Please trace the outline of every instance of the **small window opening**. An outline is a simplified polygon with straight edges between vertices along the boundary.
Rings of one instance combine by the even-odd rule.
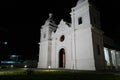
[[[78,23],[79,25],[82,24],[82,18],[81,16],[78,20]]]
[[[46,34],[44,34],[43,36],[45,39],[46,35]]]
[[[97,45],[97,50],[99,56],[100,54],[100,47],[101,46]]]

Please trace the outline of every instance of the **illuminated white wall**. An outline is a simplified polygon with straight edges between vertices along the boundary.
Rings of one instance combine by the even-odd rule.
[[[72,64],[72,58],[71,60],[72,54],[71,55],[72,51],[71,48],[72,50],[72,43],[71,45],[72,41],[72,33],[68,25],[66,25],[64,21],[61,21],[59,25],[58,24],[58,28],[55,33],[52,33],[52,52],[51,57],[52,55],[51,60],[51,67],[54,68],[59,68],[59,53],[62,48],[65,50],[65,59],[66,63],[65,67],[69,69],[73,69],[70,67],[72,66],[71,62]],[[63,34],[65,37],[64,41],[62,42],[61,43],[60,39]]]
[[[94,57],[93,47],[92,38],[91,28],[89,25],[89,27],[81,29],[76,30],[76,31],[75,35],[76,33],[75,39],[76,37],[75,41],[76,39],[76,44],[75,42],[76,46],[76,61],[77,69],[88,70],[95,70]]]
[[[46,41],[47,42],[43,42],[39,45],[41,45],[39,49],[40,53],[39,51],[39,57],[38,68],[47,68],[48,63],[47,65],[48,59],[48,49],[47,51],[48,47],[48,42]]]
[[[74,31],[73,27],[70,27],[66,25],[64,21],[61,21],[56,32],[52,34],[52,53],[51,64],[52,62],[51,67],[54,68],[59,68],[59,52],[61,48],[64,48],[65,50],[66,61],[65,68],[67,69],[71,69],[88,70],[95,70],[94,57],[93,49],[92,36],[91,27],[89,26],[87,27],[82,25],[81,28],[80,28],[75,31]],[[62,42],[61,43],[60,38],[63,34],[65,36],[65,40]]]

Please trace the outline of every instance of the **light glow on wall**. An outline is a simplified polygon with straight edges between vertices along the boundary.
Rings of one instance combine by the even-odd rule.
[[[106,63],[107,66],[110,66],[110,61],[108,49],[104,47],[104,52]]]

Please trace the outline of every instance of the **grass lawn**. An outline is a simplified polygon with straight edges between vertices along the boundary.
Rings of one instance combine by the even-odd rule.
[[[61,70],[63,71],[59,70],[36,70],[30,74],[26,74],[28,73],[25,71],[27,69],[9,69],[5,71],[1,70],[3,71],[0,71],[0,80],[120,80],[120,74],[107,73],[95,72],[82,72],[78,71],[80,72],[76,71],[78,72],[74,71],[68,71],[70,70],[65,71]]]

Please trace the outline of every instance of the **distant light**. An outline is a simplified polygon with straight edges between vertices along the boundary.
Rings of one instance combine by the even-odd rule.
[[[4,42],[5,45],[7,45],[7,42]]]
[[[12,65],[9,67],[13,68],[15,66]]]
[[[19,57],[16,55],[11,55],[11,57]]]
[[[13,61],[1,61],[1,63],[6,64],[13,64],[17,62]]]
[[[24,68],[27,68],[27,65],[24,65]]]

